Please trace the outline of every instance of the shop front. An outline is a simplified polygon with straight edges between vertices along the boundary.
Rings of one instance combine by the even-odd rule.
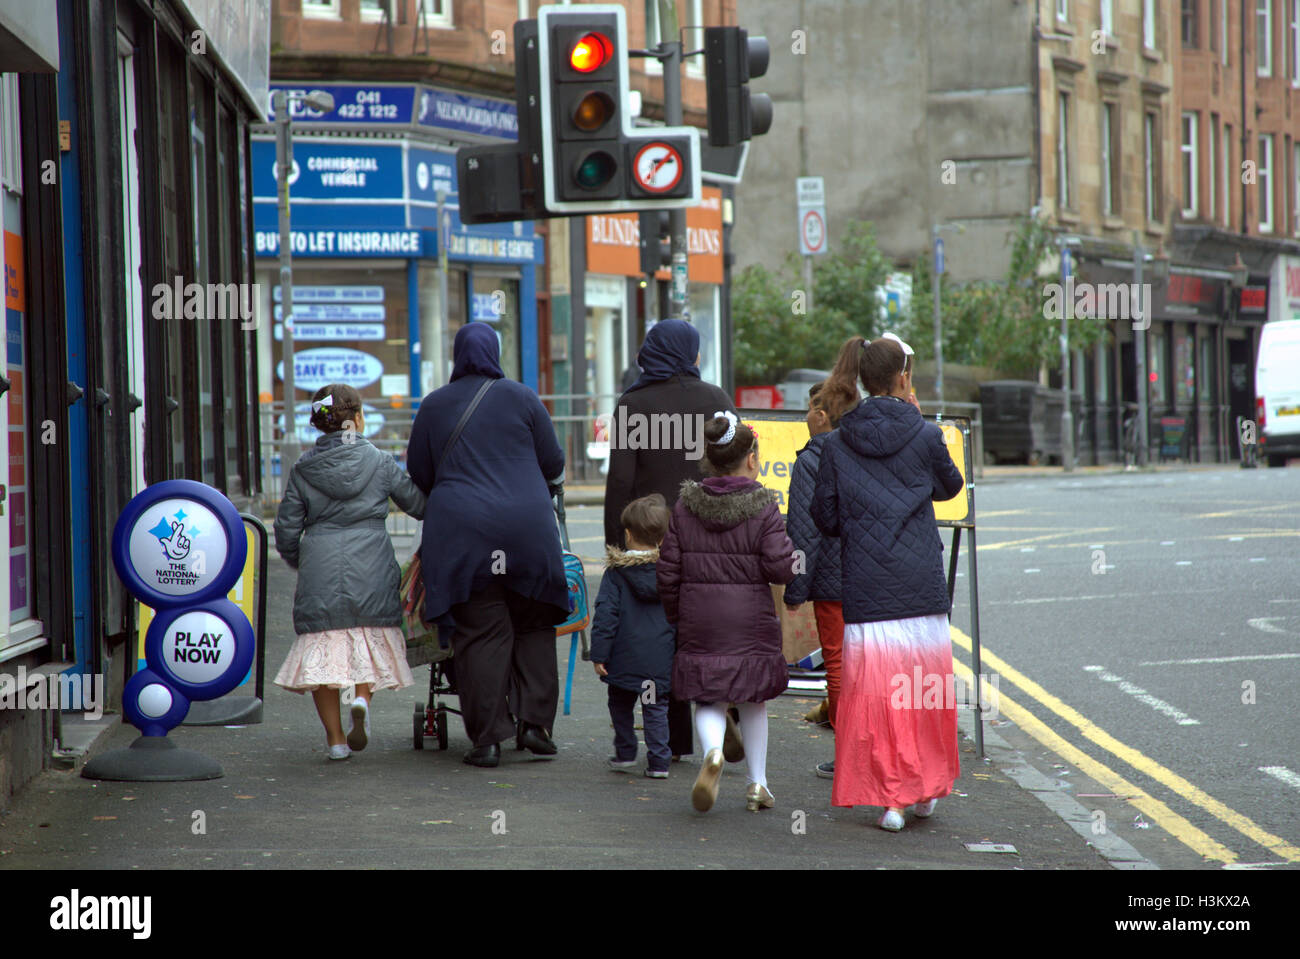
[[[316,436],[307,424],[311,393],[329,382],[344,382],[358,389],[366,404],[366,436],[402,445],[414,403],[450,379],[454,333],[465,323],[478,320],[493,324],[500,336],[502,365],[507,375],[536,388],[538,379],[536,267],[543,259],[541,242],[529,224],[513,223],[468,227],[459,222],[454,152],[402,139],[315,136],[295,137],[291,205],[293,256],[293,336],[298,433],[306,443]],[[256,252],[263,323],[258,350],[264,404],[283,400],[284,310],[278,270],[278,211],[275,200],[275,141],[258,137],[253,144]]]
[[[581,278],[585,308],[582,353],[586,361],[586,412],[593,419],[583,472],[603,471],[608,447],[600,427],[613,412],[614,402],[637,375],[636,354],[650,326],[671,314],[668,294],[670,275],[666,269],[648,277],[641,273],[639,214],[635,213],[607,213],[585,217],[585,273]],[[700,332],[700,369],[703,380],[717,384],[722,382],[722,295],[724,279],[721,189],[706,185],[701,204],[686,210],[688,250],[688,318]],[[569,452],[582,456],[581,442]]]

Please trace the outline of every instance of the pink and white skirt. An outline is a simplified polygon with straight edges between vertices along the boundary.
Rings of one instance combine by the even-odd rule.
[[[949,794],[960,773],[950,631],[947,615],[937,614],[891,621],[846,624],[835,734],[835,770],[831,804],[846,807],[861,805],[899,808]]]
[[[414,680],[407,662],[405,638],[399,627],[360,626],[298,635],[274,681],[279,686],[300,693],[319,687],[344,688],[357,684],[372,684],[374,689],[396,689],[412,685]]]

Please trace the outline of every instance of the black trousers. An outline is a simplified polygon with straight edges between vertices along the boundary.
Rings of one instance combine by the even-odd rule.
[[[668,710],[669,737],[668,742],[671,754],[676,756],[693,754],[694,729],[690,702],[670,699]]]
[[[475,747],[499,743],[516,735],[511,713],[520,721],[551,730],[558,705],[559,683],[556,657],[555,608],[508,590],[504,584],[493,584],[450,610],[457,624],[452,637],[457,687],[466,732]]]

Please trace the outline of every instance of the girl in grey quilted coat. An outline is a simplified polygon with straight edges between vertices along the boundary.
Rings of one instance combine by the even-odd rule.
[[[390,497],[408,514],[422,519],[427,499],[392,456],[379,450],[360,435],[364,427],[360,394],[351,386],[330,383],[313,396],[311,423],[324,434],[292,467],[274,525],[277,551],[299,573],[292,614],[297,638],[274,682],[299,694],[310,690],[327,736],[330,759],[344,759],[366,747],[369,737],[369,704],[374,690],[403,688],[415,682],[406,661],[399,595],[400,572],[386,528]],[[350,734],[343,736],[338,690],[355,685]]]

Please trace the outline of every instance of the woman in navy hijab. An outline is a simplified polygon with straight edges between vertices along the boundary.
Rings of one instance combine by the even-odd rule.
[[[621,513],[632,500],[658,492],[663,495],[670,510],[679,496],[681,484],[688,479],[701,480],[700,464],[704,448],[703,423],[723,411],[736,411],[725,391],[701,380],[699,368],[700,336],[693,324],[679,319],[660,320],[649,330],[636,359],[642,374],[617,401],[610,428],[611,447],[604,506],[605,543],[624,549]],[[689,702],[671,701],[669,712],[669,746],[674,756],[693,753],[692,726]],[[681,429],[667,437],[674,442],[665,444],[662,429],[650,429],[653,424],[666,422],[679,424]],[[657,414],[675,415],[675,420],[651,420]]]
[[[557,752],[550,735],[556,712],[559,686],[555,652],[555,625],[568,616],[568,596],[560,542],[549,489],[563,482],[564,458],[546,409],[532,389],[505,377],[500,365],[497,332],[487,323],[471,322],[455,334],[451,382],[425,397],[415,418],[407,452],[408,471],[416,484],[428,497],[421,551],[426,593],[425,619],[454,627],[452,642],[462,715],[473,747],[464,760],[473,766],[497,766],[500,756],[499,743],[514,734],[517,744],[543,756]],[[447,442],[482,386],[491,383],[449,451]],[[511,723],[509,697],[512,692],[518,725]]]

